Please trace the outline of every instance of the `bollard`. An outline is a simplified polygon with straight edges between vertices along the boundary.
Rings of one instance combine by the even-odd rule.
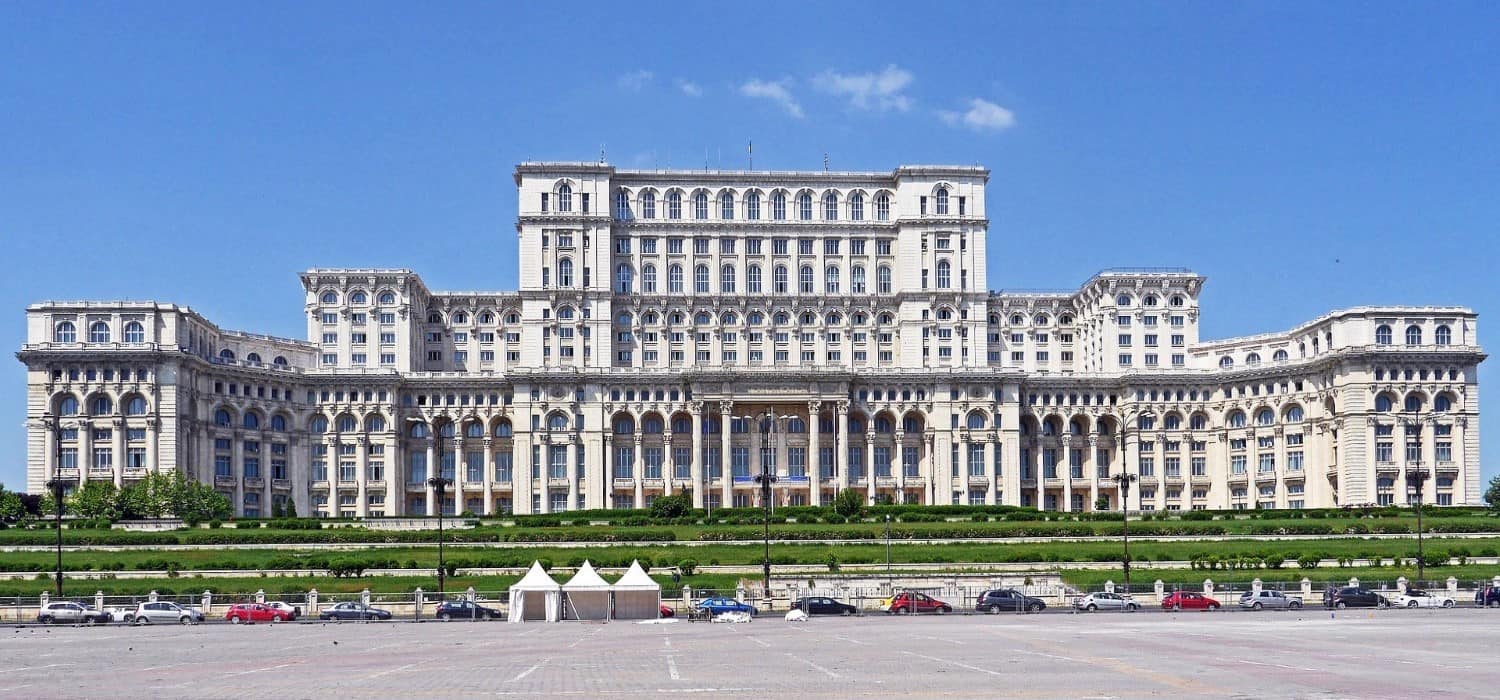
[[[102,591],[96,591],[95,598],[95,608],[99,610],[104,610],[104,595]]]
[[[158,602],[158,594],[156,590],[151,590],[148,595],[148,602]]]
[[[1262,590],[1263,586],[1263,582],[1261,578],[1257,577],[1252,581],[1252,591],[1258,593]]]
[[[1406,577],[1402,576],[1397,579],[1396,585],[1398,593],[1405,594],[1408,589],[1408,581]]]
[[[1205,579],[1203,586],[1203,594],[1206,596],[1212,597],[1214,592],[1215,587],[1214,582],[1210,579]]]
[[[1159,602],[1163,600],[1165,596],[1165,585],[1163,581],[1158,578],[1154,583],[1154,592]]]
[[[312,588],[307,595],[307,601],[310,617],[316,617],[319,611],[318,606],[318,600],[319,594],[316,588]]]
[[[1458,593],[1458,582],[1455,576],[1451,576],[1446,579],[1446,585],[1448,594],[1453,597],[1456,597]]]
[[[258,589],[255,595],[255,602],[260,604],[264,604],[266,595],[264,589]]]
[[[422,616],[425,605],[423,588],[417,587],[414,592],[415,612],[415,620],[418,622],[422,621]]]
[[[210,614],[212,602],[212,594],[210,590],[205,590],[202,595],[202,604],[201,609],[206,618]]]
[[[1350,587],[1359,587],[1359,579],[1356,577],[1350,577],[1348,585]]]
[[[475,602],[476,598],[476,590],[471,586],[467,588],[465,595],[466,600],[471,603]]]
[[[50,593],[46,591],[43,591],[40,596],[40,607],[45,608],[50,602]]]
[[[1116,589],[1115,584],[1112,580],[1107,580],[1104,586],[1106,592],[1110,593],[1114,593]]]

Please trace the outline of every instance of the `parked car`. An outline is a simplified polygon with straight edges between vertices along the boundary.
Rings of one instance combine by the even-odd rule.
[[[675,609],[664,604],[659,604],[659,618],[670,618],[675,617]]]
[[[1455,605],[1454,599],[1448,596],[1436,594],[1422,589],[1408,588],[1404,594],[1397,594],[1391,601],[1392,606],[1413,608],[1422,607],[1436,607],[1449,608]]]
[[[1115,593],[1099,592],[1089,594],[1075,600],[1074,605],[1075,609],[1091,612],[1099,610],[1121,610],[1134,611],[1139,609],[1139,604],[1132,599]]]
[[[857,607],[836,600],[829,597],[810,596],[797,599],[791,607],[805,611],[808,615],[841,615],[846,616],[858,613]]]
[[[1324,606],[1329,608],[1336,609],[1343,609],[1349,607],[1367,607],[1384,608],[1389,606],[1389,601],[1383,596],[1370,590],[1358,587],[1344,587],[1325,592]]]
[[[715,616],[727,612],[744,612],[754,616],[757,610],[752,606],[732,598],[722,597],[706,598],[699,602],[696,607],[701,611],[710,616]]]
[[[501,611],[493,608],[482,606],[466,600],[450,600],[439,603],[435,611],[435,615],[439,620],[462,619],[466,620],[481,619],[487,619],[494,620],[503,618]]]
[[[899,614],[910,613],[933,613],[944,614],[952,612],[953,608],[948,603],[919,592],[903,592],[881,602],[887,613]]]
[[[1300,609],[1303,604],[1301,598],[1286,595],[1279,591],[1269,590],[1253,591],[1245,591],[1239,598],[1238,605],[1242,608],[1257,610],[1266,609]]]
[[[183,624],[198,623],[206,621],[202,611],[195,608],[187,608],[172,602],[159,601],[140,603],[133,614],[127,616],[129,621],[136,625],[177,622]]]
[[[1163,610],[1219,610],[1222,606],[1218,600],[1205,596],[1200,593],[1185,591],[1175,591],[1163,598],[1162,605]]]
[[[1486,585],[1476,591],[1475,601],[1475,605],[1487,607],[1496,605],[1500,605],[1500,587],[1490,585]]]
[[[50,602],[40,609],[37,616],[37,621],[44,624],[62,623],[71,624],[94,624],[112,621],[112,616],[106,611],[102,611],[81,603],[66,601]]]
[[[319,615],[319,620],[331,620],[335,621],[350,620],[389,620],[393,617],[390,611],[372,607],[356,602],[341,602],[321,611]]]
[[[243,603],[229,606],[224,619],[234,624],[261,622],[275,622],[290,621],[292,617],[291,613],[272,608],[265,604],[253,603]]]
[[[268,607],[280,611],[288,615],[287,620],[295,620],[301,616],[302,610],[300,606],[294,606],[285,602],[279,601],[272,601],[264,603]]]
[[[984,591],[976,600],[975,610],[979,612],[998,613],[1002,611],[1016,611],[1039,612],[1046,608],[1045,602],[1039,598],[1027,596],[1013,589],[996,589]]]

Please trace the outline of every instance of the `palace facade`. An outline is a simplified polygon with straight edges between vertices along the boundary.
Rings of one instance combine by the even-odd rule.
[[[288,502],[302,515],[361,517],[645,507],[658,495],[689,492],[697,506],[758,505],[761,469],[779,475],[772,493],[777,504],[821,504],[846,487],[900,502],[1006,504],[1075,511],[1122,508],[1114,474],[1137,475],[1125,507],[1136,510],[1324,507],[1409,502],[1408,476],[1422,475],[1421,500],[1438,506],[1477,503],[1480,496],[1476,313],[1460,307],[1363,307],[1331,312],[1284,332],[1205,342],[1198,333],[1203,276],[1181,269],[1105,270],[1068,293],[989,292],[985,190],[989,172],[980,167],[902,166],[891,172],[626,171],[598,163],[524,163],[517,167],[520,289],[508,292],[434,292],[410,269],[314,269],[304,272],[306,341],[223,329],[186,306],[155,302],[49,301],[27,307],[27,340],[17,356],[27,366],[28,489],[36,493],[49,480],[131,482],[152,471],[181,471],[224,492],[243,516],[264,516]],[[440,500],[428,477],[452,480]]]

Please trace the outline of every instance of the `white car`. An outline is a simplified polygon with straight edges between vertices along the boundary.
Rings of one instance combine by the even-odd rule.
[[[1117,593],[1099,592],[1080,597],[1074,601],[1074,609],[1091,612],[1099,610],[1119,610],[1136,611],[1140,606],[1132,599]]]
[[[269,601],[264,604],[269,608],[287,613],[290,617],[289,619],[294,620],[301,616],[301,608],[282,601]]]
[[[181,606],[172,602],[161,601],[140,603],[130,620],[131,623],[136,625],[177,622],[183,624],[200,623],[205,621],[204,615],[201,610]]]
[[[1444,595],[1439,595],[1422,589],[1408,588],[1405,593],[1390,597],[1390,606],[1411,608],[1428,607],[1434,607],[1449,608],[1455,605],[1454,599]]]

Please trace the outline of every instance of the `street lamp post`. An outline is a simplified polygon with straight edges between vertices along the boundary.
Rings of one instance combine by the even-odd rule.
[[[1408,454],[1407,467],[1404,475],[1408,493],[1415,489],[1415,501],[1414,506],[1417,517],[1417,537],[1418,551],[1417,564],[1418,574],[1417,578],[1420,586],[1425,574],[1425,565],[1423,549],[1423,518],[1422,495],[1424,482],[1430,477],[1427,471],[1423,468],[1420,453],[1420,433],[1418,433],[1418,448],[1417,458],[1413,461]],[[1420,427],[1419,418],[1414,410],[1412,421],[1412,425]]]
[[[887,570],[888,586],[892,585],[893,581],[891,570],[891,551],[890,530],[892,517],[888,512],[885,516],[885,529]]]
[[[1112,477],[1118,486],[1121,505],[1123,553],[1122,560],[1126,596],[1130,595],[1130,568],[1131,562],[1128,549],[1128,500],[1130,485],[1137,479],[1136,475],[1127,472],[1123,472]]]
[[[428,471],[434,475],[426,480],[426,484],[434,489],[437,503],[439,557],[437,571],[437,580],[438,602],[444,601],[446,571],[444,553],[444,520],[445,490],[453,482],[442,475],[443,454],[443,440],[440,432],[434,430],[431,437],[434,441],[435,465],[428,465]],[[409,417],[406,421],[410,424],[426,424],[426,420],[416,417]]]
[[[60,478],[55,478],[46,482],[45,486],[51,491],[54,497],[56,536],[56,562],[55,579],[56,595],[60,600],[63,596],[63,563],[62,558],[63,546],[62,523],[64,489],[68,482]]]
[[[763,571],[763,591],[769,601],[770,594],[771,565],[769,545],[769,520],[771,512],[772,486],[778,479],[773,465],[769,464],[769,439],[774,423],[778,420],[791,418],[791,416],[777,416],[772,409],[767,409],[760,417],[762,439],[761,452],[761,470],[754,480],[759,484],[763,510],[763,538],[764,548]],[[756,420],[755,416],[739,416],[743,420]]]

